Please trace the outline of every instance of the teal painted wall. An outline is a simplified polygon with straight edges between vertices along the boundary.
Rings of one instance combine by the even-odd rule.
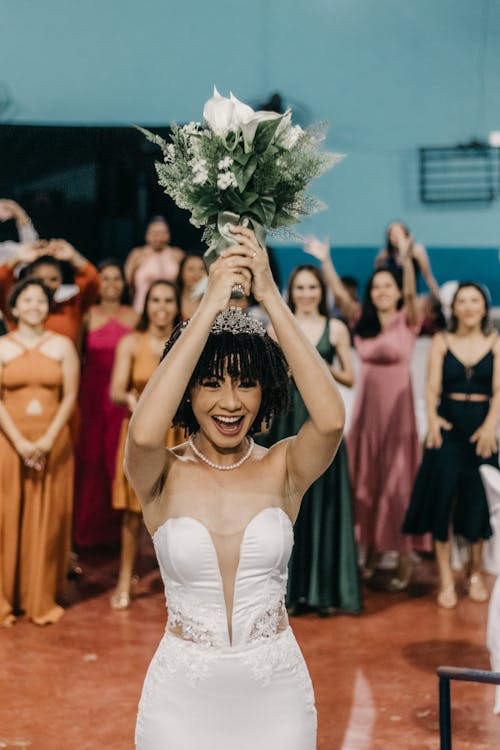
[[[81,4],[66,0],[0,0],[0,81],[9,88],[16,104],[8,120],[26,123],[152,124],[197,119],[214,83],[225,93],[231,88],[241,98],[257,103],[276,89],[299,106],[306,120],[330,120],[329,146],[347,154],[345,161],[316,184],[316,192],[331,208],[306,223],[303,230],[329,236],[339,246],[377,246],[382,242],[384,226],[390,219],[406,219],[417,239],[432,246],[467,247],[496,246],[500,239],[500,202],[484,208],[431,208],[420,205],[417,193],[417,146],[461,143],[473,137],[486,138],[489,131],[500,127],[500,1],[496,0],[376,0],[255,0],[251,3],[228,0],[170,2],[163,0],[88,0]]]

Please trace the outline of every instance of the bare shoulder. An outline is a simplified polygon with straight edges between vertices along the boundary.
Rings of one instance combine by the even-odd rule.
[[[179,260],[181,260],[185,255],[186,254],[184,250],[177,246],[169,246],[171,250],[175,253]]]
[[[122,323],[132,328],[136,325],[139,317],[137,313],[132,307],[127,305],[123,305],[120,309],[120,318]]]
[[[444,356],[448,348],[448,338],[449,334],[442,332],[437,332],[433,337],[431,341],[431,354]]]
[[[129,353],[134,354],[139,346],[140,340],[140,332],[134,331],[128,334],[127,334],[121,338],[118,344],[117,350],[122,353]]]
[[[66,336],[55,332],[41,345],[41,350],[45,351],[46,353],[59,359],[62,359],[69,354],[76,353],[76,349],[72,340]]]
[[[347,327],[344,322],[336,318],[330,318],[329,324],[330,342],[333,344],[340,342],[344,340],[349,339],[349,332]]]
[[[495,357],[499,355],[500,355],[500,336],[497,330],[492,335],[492,351]]]
[[[420,243],[417,243],[413,245],[412,249],[412,253],[414,257],[418,260],[420,258],[426,258],[427,254],[426,249],[424,245]]]

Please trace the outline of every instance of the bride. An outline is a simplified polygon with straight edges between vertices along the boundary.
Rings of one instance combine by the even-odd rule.
[[[313,750],[316,746],[316,717],[313,690],[305,662],[289,626],[284,601],[289,557],[293,543],[293,527],[303,494],[332,462],[341,438],[344,421],[343,403],[326,364],[307,340],[273,282],[266,253],[248,228],[234,227],[235,244],[211,265],[206,295],[190,321],[175,331],[166,347],[166,355],[149,382],[130,421],[125,470],[142,503],[145,522],[152,536],[165,586],[168,609],[168,626],[147,672],[140,703],[136,731],[136,750]],[[281,441],[268,450],[254,444],[252,436],[264,422],[286,409],[288,366],[311,416],[296,436]],[[240,285],[266,308],[280,346],[273,342],[256,320],[229,306],[233,286]],[[186,427],[190,440],[174,449],[165,449],[164,437],[171,423]]]

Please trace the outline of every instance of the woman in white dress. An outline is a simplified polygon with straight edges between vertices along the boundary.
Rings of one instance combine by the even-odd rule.
[[[163,577],[169,611],[167,629],[149,667],[140,702],[136,733],[136,750],[256,750],[313,750],[316,746],[316,715],[312,686],[303,657],[288,624],[284,601],[288,562],[293,542],[293,527],[303,494],[331,463],[341,439],[344,422],[344,405],[325,362],[306,338],[273,282],[267,255],[248,228],[235,227],[235,245],[211,266],[206,294],[191,320],[172,335],[163,360],[150,380],[131,419],[126,457],[126,471],[142,503],[145,523],[151,532]],[[287,397],[287,362],[310,416],[297,434],[267,449],[255,445],[251,436],[267,420],[285,408]],[[259,322],[230,306],[231,289],[239,284],[266,309],[280,346],[270,339]],[[189,441],[171,450],[165,448],[164,435],[172,422],[187,427]]]

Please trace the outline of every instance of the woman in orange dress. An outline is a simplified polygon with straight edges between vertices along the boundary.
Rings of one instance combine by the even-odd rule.
[[[165,280],[158,280],[153,283],[147,292],[142,315],[136,327],[136,331],[123,337],[118,344],[111,381],[111,398],[114,403],[127,407],[132,413],[144,388],[159,363],[165,345],[179,319],[179,299],[175,283]],[[121,560],[117,587],[111,598],[111,606],[115,609],[127,609],[130,605],[130,594],[133,572],[142,524],[141,504],[123,473],[124,453],[129,421],[127,417],[122,425],[117,456],[116,472],[113,487],[113,508],[123,510]],[[179,428],[170,428],[166,436],[166,446],[172,447],[184,441],[184,431]]]
[[[79,364],[75,347],[67,337],[43,329],[51,303],[51,291],[39,280],[30,278],[22,282],[13,290],[10,307],[18,328],[0,339],[0,624],[13,625],[17,612],[23,612],[36,624],[43,625],[58,621],[65,612],[58,602],[65,581],[70,548],[73,493],[73,452],[68,425],[77,395]]]

